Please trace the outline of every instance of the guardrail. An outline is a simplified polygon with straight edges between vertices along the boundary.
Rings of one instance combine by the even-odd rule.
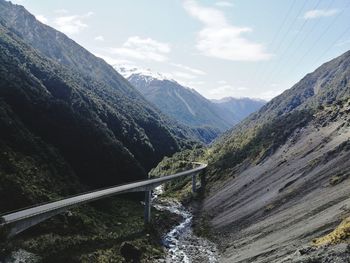
[[[125,184],[91,192],[64,199],[57,201],[44,204],[0,216],[0,234],[6,238],[10,238],[31,227],[58,214],[62,213],[73,207],[74,207],[104,198],[120,194],[132,192],[146,192],[145,197],[145,222],[149,224],[151,215],[150,210],[151,191],[156,187],[177,178],[185,176],[192,175],[192,191],[196,191],[196,175],[207,167],[207,164],[195,162],[192,163],[198,165],[198,167],[171,175]]]

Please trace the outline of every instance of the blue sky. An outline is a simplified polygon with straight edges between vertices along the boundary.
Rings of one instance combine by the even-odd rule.
[[[326,61],[337,56],[350,49],[350,0],[200,0],[101,0],[97,1],[69,0],[52,1],[42,0],[16,0],[11,2],[23,5],[41,21],[63,32],[93,53],[103,58],[110,64],[128,64],[150,69],[168,75],[183,84],[196,90],[208,98],[220,98],[228,96],[270,99],[289,88],[304,76]]]

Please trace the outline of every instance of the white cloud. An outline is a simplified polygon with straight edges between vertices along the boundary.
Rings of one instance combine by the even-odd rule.
[[[214,99],[220,99],[224,97],[246,97],[247,92],[248,88],[244,86],[238,86],[232,85],[227,82],[223,80],[217,81],[219,82],[217,83],[222,85],[219,86],[214,88],[208,89],[201,89],[201,92],[203,92],[203,94],[209,98]]]
[[[304,15],[304,19],[312,19],[324,17],[329,17],[337,14],[338,12],[339,14],[339,10],[337,9],[321,10],[323,9],[313,9],[315,10],[310,10],[305,13]]]
[[[95,41],[99,41],[103,42],[105,40],[103,36],[99,35],[100,36],[96,36],[94,39]]]
[[[193,17],[200,21],[204,26],[202,30],[198,33],[196,47],[203,55],[223,59],[235,61],[256,61],[269,59],[272,55],[266,52],[263,45],[251,41],[242,36],[245,33],[252,32],[252,29],[248,27],[240,27],[231,25],[227,20],[223,12],[217,9],[209,7],[204,7],[200,5],[194,0],[184,0],[184,9]]]
[[[94,55],[98,57],[103,59],[104,60],[109,64],[113,66],[114,65],[132,65],[133,63],[133,62],[129,60],[116,58],[104,55],[98,53],[94,53]]]
[[[54,22],[54,26],[59,30],[67,34],[73,35],[78,33],[82,30],[87,28],[89,26],[83,21],[86,19],[92,16],[94,12],[88,12],[88,13],[81,15],[76,15],[62,16],[55,18]]]
[[[215,3],[216,6],[223,7],[232,7],[233,5],[234,4],[228,1],[219,1]]]
[[[180,78],[190,80],[188,79],[193,79],[197,78],[197,76],[184,72],[177,71],[170,73],[176,78]]]
[[[69,12],[69,11],[65,9],[58,9],[54,11],[55,13],[61,15],[70,13]]]
[[[227,84],[222,86],[221,86],[216,89],[218,90],[222,90],[233,89],[233,87],[231,85]]]
[[[223,85],[213,89],[211,89],[207,92],[208,96],[209,97],[214,99],[218,99],[223,97],[232,96],[234,93],[235,95],[234,89],[232,86],[227,84],[228,85]]]
[[[185,87],[187,87],[191,89],[200,90],[204,88],[202,87],[205,83],[204,81],[196,80],[188,80],[180,79],[176,79],[177,82],[181,85]],[[169,75],[172,76],[172,74]],[[201,95],[203,95],[202,92]],[[173,76],[172,78],[174,79]]]
[[[35,15],[35,18],[41,22],[42,23],[47,24],[48,23],[48,19],[43,15]]]
[[[204,71],[194,68],[181,64],[172,63],[170,64],[178,68],[189,71],[190,72],[197,75],[206,75],[206,73]]]
[[[204,85],[206,83],[203,81],[190,81],[189,83],[188,81],[189,87],[196,86]]]
[[[113,48],[110,50],[112,54],[115,54],[126,57],[143,60],[150,60],[160,62],[167,60],[167,54],[171,51],[171,47],[168,43],[164,43],[154,40],[150,38],[142,38],[138,36],[134,36],[128,38],[126,42],[121,47],[117,48]]]

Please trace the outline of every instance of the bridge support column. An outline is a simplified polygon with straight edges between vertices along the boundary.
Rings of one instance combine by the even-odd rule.
[[[151,221],[151,193],[152,191],[150,190],[145,192],[145,205],[144,216],[144,220],[145,224],[149,224]]]
[[[192,177],[192,193],[195,193],[197,191],[196,186],[196,175],[198,174],[193,174]]]
[[[202,174],[200,177],[200,186],[202,190],[204,190],[206,183],[206,179],[205,174]]]

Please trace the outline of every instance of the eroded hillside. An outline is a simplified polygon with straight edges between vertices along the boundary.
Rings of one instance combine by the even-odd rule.
[[[314,119],[305,126],[294,130],[292,134],[282,146],[270,156],[256,164],[249,164],[245,162],[235,167],[231,174],[231,178],[221,183],[216,183],[204,203],[204,212],[210,219],[215,235],[223,250],[225,258],[224,262],[274,262],[274,260],[281,260],[286,256],[294,252],[303,245],[310,244],[314,238],[324,235],[337,225],[350,211],[350,202],[348,194],[350,190],[348,182],[350,161],[350,127],[349,114],[350,106],[348,102],[344,106],[332,105],[315,114]]]
[[[177,167],[171,163],[188,158],[206,160],[209,164],[205,174],[207,183],[202,202],[195,201],[194,206],[199,210],[196,230],[205,235],[211,236],[220,246],[224,262],[298,262],[304,260],[334,260],[338,257],[343,259],[350,256],[347,249],[333,253],[331,249],[322,251],[312,248],[295,252],[303,246],[311,246],[314,239],[329,233],[346,217],[350,215],[349,183],[350,151],[350,102],[349,98],[350,52],[346,53],[325,64],[306,76],[291,88],[262,107],[258,112],[253,114],[222,136],[209,149],[176,154],[172,159],[165,159],[158,168],[160,171]],[[344,234],[337,242],[345,242],[348,235]],[[188,186],[183,181],[178,187]]]

